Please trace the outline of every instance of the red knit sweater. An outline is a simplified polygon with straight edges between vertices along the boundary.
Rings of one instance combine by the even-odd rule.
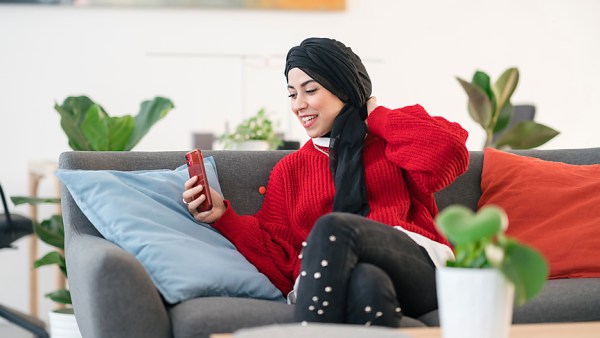
[[[441,117],[432,117],[419,105],[392,110],[379,106],[368,116],[368,134],[363,152],[363,159],[370,212],[367,217],[391,226],[400,225],[406,229],[447,245],[450,245],[436,230],[434,220],[437,210],[433,193],[447,186],[467,169],[469,156],[465,144],[468,134],[459,124],[449,122]],[[281,159],[271,172],[264,201],[260,210],[254,215],[238,215],[227,200],[225,214],[212,225],[231,241],[243,255],[273,282],[285,295],[291,290],[300,268],[299,254],[304,240],[319,217],[331,212],[335,190],[327,156],[315,149],[312,141],[308,141],[301,149]]]

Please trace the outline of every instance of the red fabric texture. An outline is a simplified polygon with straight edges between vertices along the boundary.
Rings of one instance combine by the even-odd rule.
[[[478,206],[489,204],[497,205],[505,209],[509,220],[508,235],[536,248],[544,255],[550,266],[549,279],[587,277],[600,277],[600,165],[573,165],[517,155],[490,148],[484,150],[483,168],[481,185],[482,193]]]
[[[469,156],[465,144],[467,132],[457,124],[440,117],[432,117],[419,105],[392,110],[379,106],[368,117],[368,134],[363,154],[368,200],[371,212],[367,217],[392,226],[398,225],[444,244],[450,245],[437,231],[433,219],[438,212],[433,193],[444,188],[467,169]],[[335,190],[327,156],[315,148],[312,141],[308,141],[301,149],[283,158],[273,169],[270,176],[263,205],[255,215],[238,215],[226,200],[227,211],[213,226],[231,241],[241,253],[274,283],[285,295],[290,291],[300,268],[299,254],[304,240],[319,217],[331,212]]]

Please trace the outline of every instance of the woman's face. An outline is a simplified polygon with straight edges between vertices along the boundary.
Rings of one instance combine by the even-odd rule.
[[[305,129],[309,137],[313,138],[322,136],[330,132],[333,126],[333,122],[344,106],[344,103],[337,97],[320,84],[314,80],[303,71],[298,68],[292,68],[288,73],[288,90],[290,94],[292,112],[297,116],[301,124]]]

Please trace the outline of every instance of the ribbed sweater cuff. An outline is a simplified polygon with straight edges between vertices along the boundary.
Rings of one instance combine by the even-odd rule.
[[[224,213],[217,221],[212,224],[212,227],[216,229],[224,235],[229,239],[230,239],[240,233],[240,231],[235,231],[235,228],[239,222],[235,221],[240,217],[231,206],[230,202],[224,199],[223,202],[226,207],[226,209]]]
[[[372,135],[382,138],[384,133],[384,128],[388,113],[391,110],[383,106],[377,106],[369,115],[367,119],[368,131]]]

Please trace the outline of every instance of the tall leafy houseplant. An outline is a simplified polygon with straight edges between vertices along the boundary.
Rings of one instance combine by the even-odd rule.
[[[72,96],[65,99],[62,105],[55,104],[55,110],[61,115],[61,126],[68,138],[69,146],[76,151],[127,151],[132,149],[147,133],[154,124],[165,116],[174,106],[170,99],[159,97],[142,102],[138,114],[134,116],[128,115],[116,117],[109,116],[105,109],[86,96]],[[36,235],[44,242],[56,248],[56,250],[50,252],[34,262],[34,268],[57,264],[66,278],[67,274],[64,252],[64,229],[62,215],[55,214],[39,223],[34,219],[34,227]],[[19,196],[15,196],[10,198],[15,205],[22,204],[29,204],[60,203],[60,199],[52,198],[38,198]],[[71,304],[70,292],[65,288],[45,294],[49,298],[57,303],[66,304]]]
[[[34,261],[34,268],[38,268],[42,266],[51,265],[57,265],[66,279],[67,277],[66,263],[64,253],[64,229],[62,216],[57,213],[39,223],[33,219],[33,224],[36,235],[41,241],[55,248],[56,249],[46,254],[42,257]],[[29,197],[15,196],[10,198],[14,205],[27,204],[35,205],[48,203],[52,204],[56,204],[60,203],[60,199],[56,198],[35,198]],[[46,294],[45,296],[55,302],[68,305],[72,304],[69,289],[63,288]]]
[[[457,79],[465,91],[468,97],[468,110],[471,118],[483,128],[486,134],[485,147],[491,147],[501,149],[526,149],[538,147],[558,135],[557,131],[551,128],[533,121],[522,121],[507,129],[513,116],[513,106],[510,101],[519,80],[519,72],[517,68],[508,68],[493,84],[489,75],[481,71],[476,71],[470,83],[457,77]],[[493,136],[499,132],[503,132],[495,141]]]
[[[170,99],[159,97],[142,102],[139,112],[136,116],[127,115],[111,118],[104,108],[86,96],[78,96],[65,99],[62,105],[56,104],[55,108],[61,116],[61,126],[68,138],[70,147],[74,150],[105,151],[126,151],[132,149],[158,120],[162,119],[174,106]]]

